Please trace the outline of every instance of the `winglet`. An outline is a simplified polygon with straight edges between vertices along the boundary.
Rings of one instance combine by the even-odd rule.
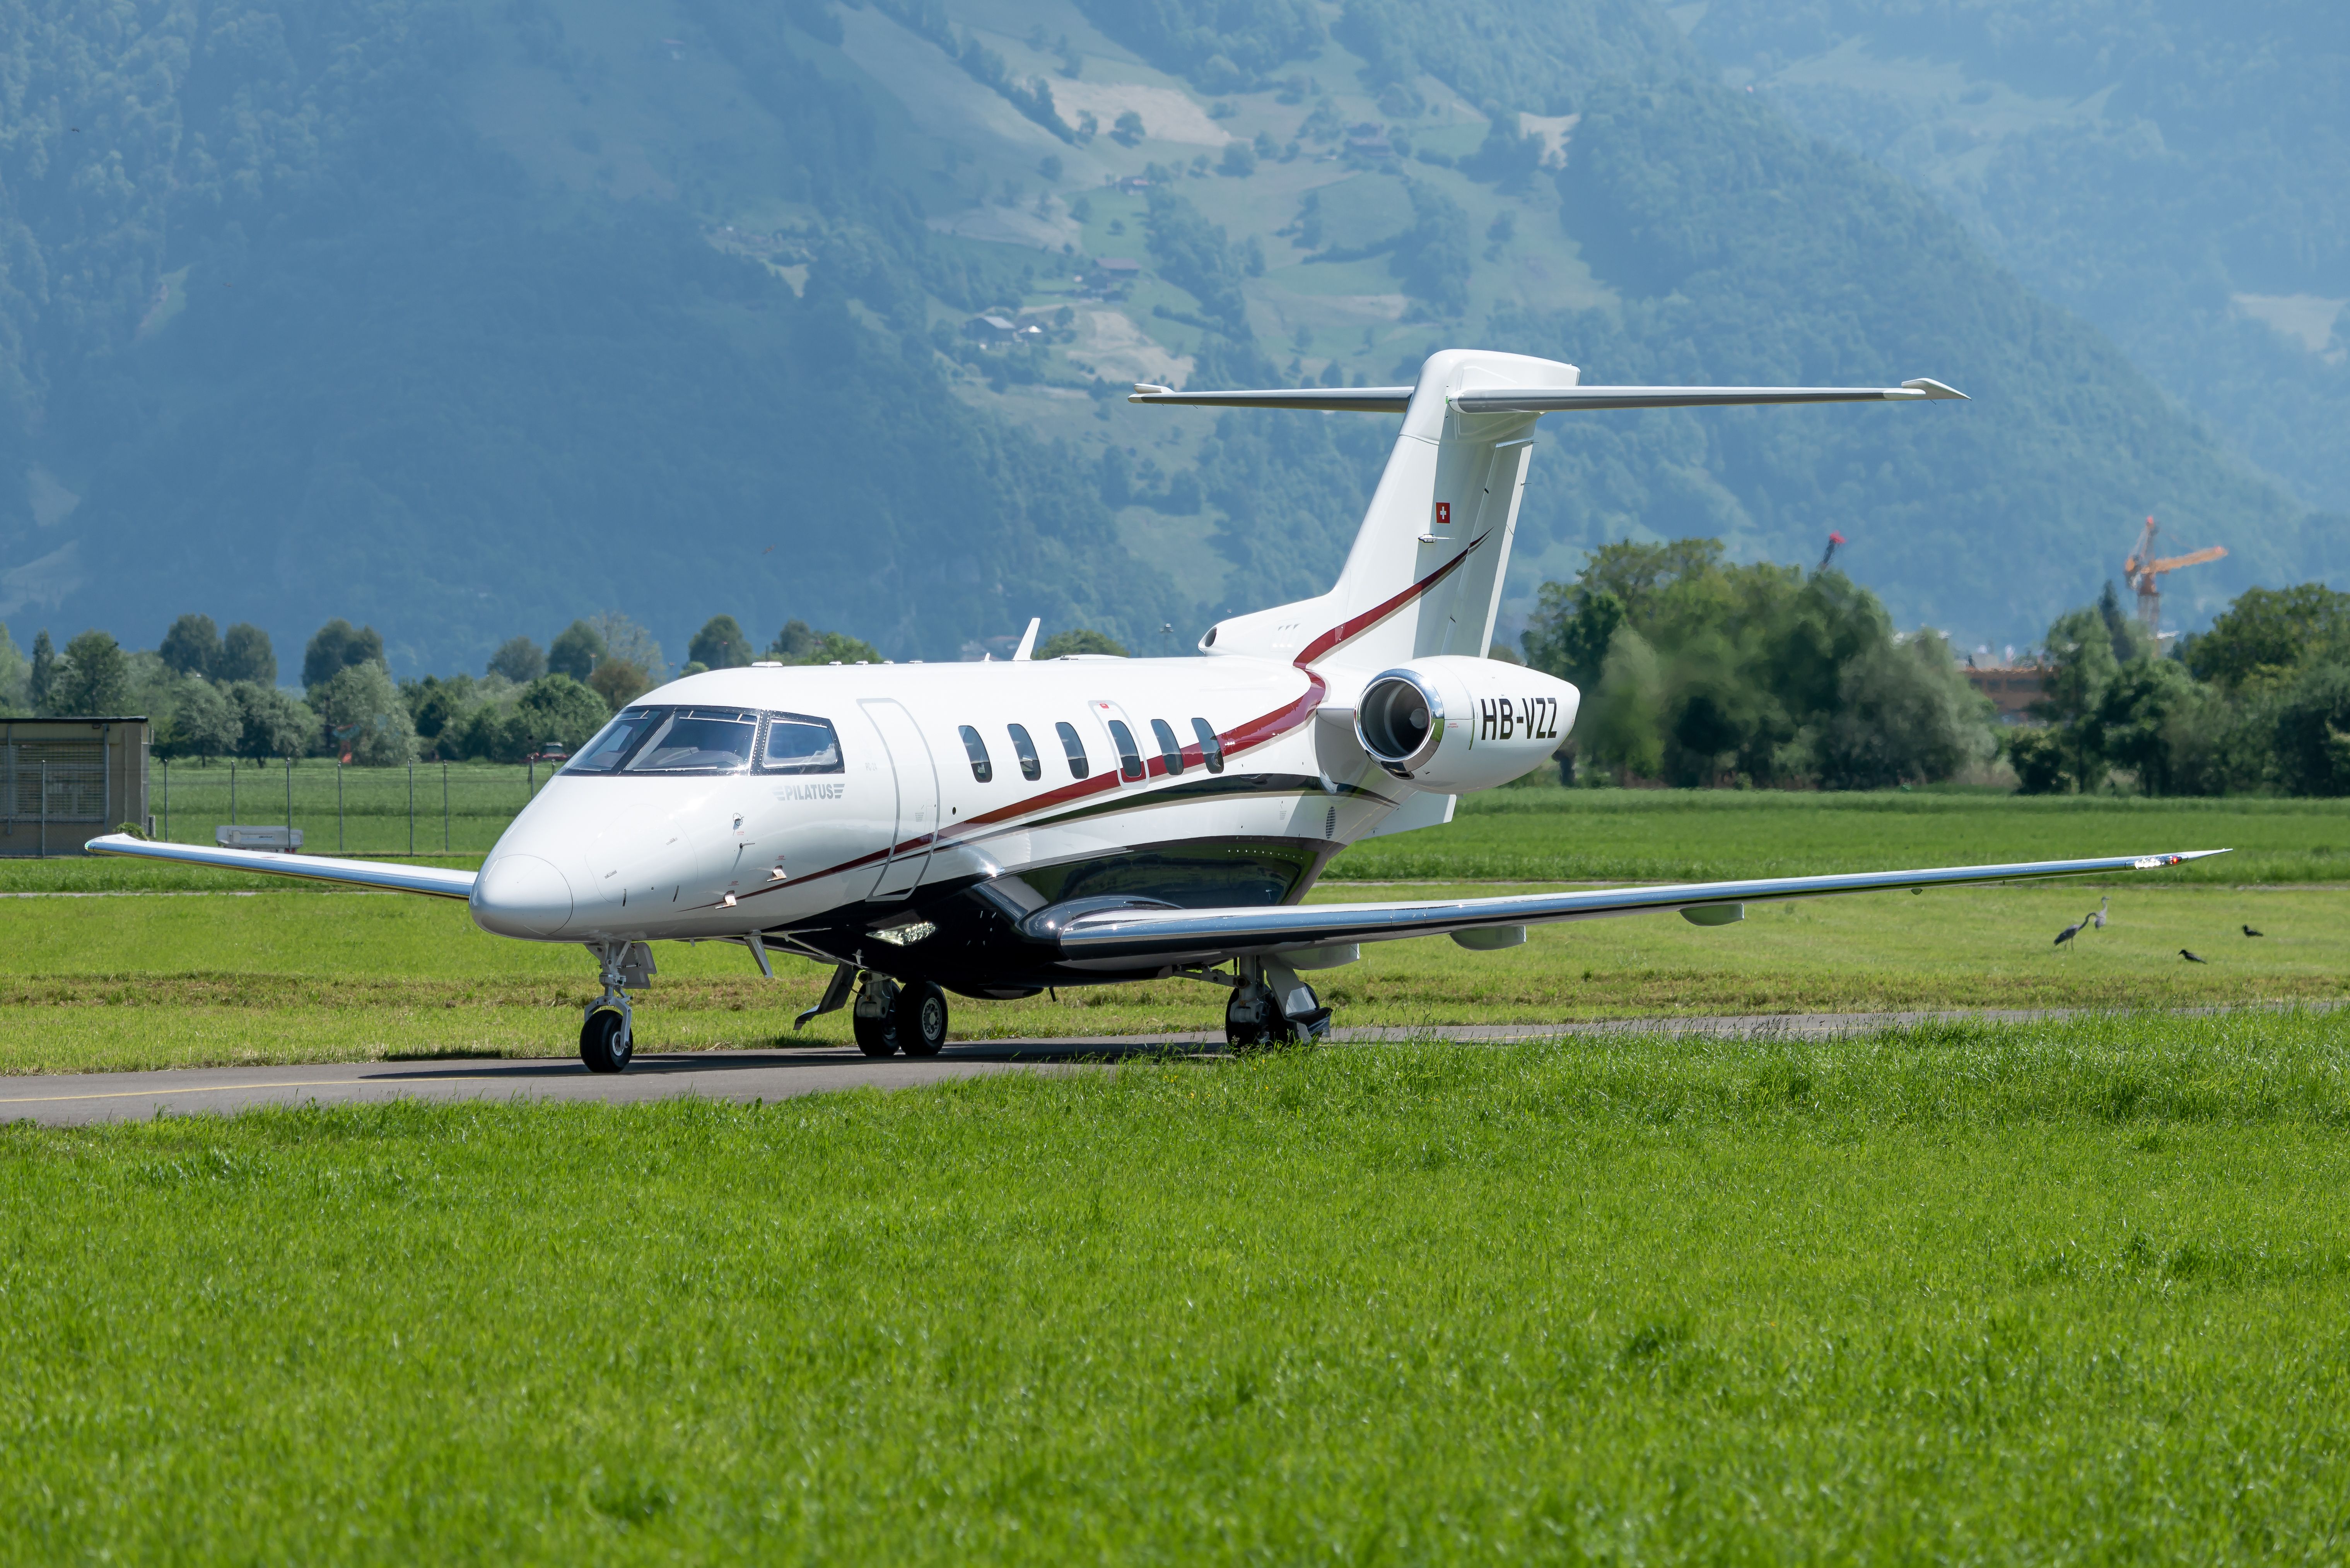
[[[1928,400],[1969,400],[1966,395],[1945,384],[1930,379],[1920,378],[1906,380],[1901,384],[1904,389],[1920,393]]]
[[[1135,382],[1129,400],[1135,400],[1136,397],[1152,395],[1167,396],[1172,394],[1175,389],[1170,387],[1145,382]]]
[[[1012,661],[1031,661],[1042,618],[1032,618],[1016,649],[1011,657]]]

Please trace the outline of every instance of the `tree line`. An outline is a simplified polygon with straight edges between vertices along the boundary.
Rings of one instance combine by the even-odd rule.
[[[221,632],[210,616],[186,613],[174,620],[155,649],[129,650],[103,629],[88,629],[58,649],[46,628],[25,654],[0,625],[0,715],[146,716],[153,723],[152,752],[165,758],[265,760],[328,755],[361,766],[402,766],[422,760],[515,762],[579,746],[618,711],[671,677],[660,646],[647,629],[621,614],[577,619],[544,646],[523,635],[499,645],[482,672],[393,680],[380,632],[338,617],[323,625],[304,647],[299,693],[278,686],[278,659],[266,631],[244,622]],[[718,615],[695,633],[677,677],[768,661],[795,665],[880,663],[880,652],[863,639],[793,618],[761,649],[731,615]],[[1056,634],[1037,654],[1126,651],[1098,632],[1080,629]]]
[[[2180,637],[2167,649],[2126,612],[2110,582],[2099,602],[2057,617],[2037,658],[2043,688],[2029,725],[2000,726],[1938,632],[1898,633],[1877,597],[1835,570],[1728,563],[1720,540],[1700,538],[1652,545],[1620,542],[1596,549],[1572,582],[1544,584],[1522,643],[1529,664],[1575,682],[1584,693],[1582,711],[1559,761],[1567,782],[1762,787],[1874,788],[1973,776],[1991,782],[2004,760],[2022,794],[2130,791],[2148,794],[2350,794],[2350,596],[2316,584],[2246,590],[2204,632]]]
[[[2276,793],[2332,797],[2350,794],[2350,596],[2314,583],[2245,591],[2203,632],[2182,637],[2166,652],[2124,611],[2110,582],[2098,604],[2062,615],[2049,628],[2043,655],[2044,695],[2034,710],[2045,727],[2014,732],[2007,750],[2025,793],[2064,793],[2128,786],[2148,794],[2209,795]]]
[[[1728,562],[1719,539],[1687,539],[1667,544],[1611,543],[1595,551],[1572,583],[1544,583],[1522,642],[1528,664],[1576,683],[1585,697],[1560,764],[1569,782],[1851,789],[1947,780],[1991,759],[1997,750],[1990,703],[1970,688],[1939,633],[1898,634],[1877,597],[1835,570]]]

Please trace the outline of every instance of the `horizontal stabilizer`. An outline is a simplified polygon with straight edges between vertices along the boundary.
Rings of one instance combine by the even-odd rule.
[[[121,835],[108,835],[88,841],[85,847],[89,854],[131,857],[254,874],[272,875],[464,900],[470,898],[477,874],[470,871],[284,853],[248,851],[157,842]]]
[[[1414,389],[1410,386],[1374,388],[1308,388],[1282,389],[1181,392],[1147,383],[1137,383],[1129,402],[1215,407],[1278,409],[1315,411],[1357,411],[1399,414],[1407,411]]]
[[[1520,413],[1888,400],[1892,401],[1964,400],[1966,395],[1931,379],[1918,378],[1892,388],[1760,388],[1596,386],[1527,388],[1473,387],[1455,391],[1447,401],[1462,414]],[[1179,391],[1148,383],[1138,383],[1128,401],[1192,406],[1399,413],[1407,411],[1414,390],[1412,387],[1284,389],[1218,391]]]

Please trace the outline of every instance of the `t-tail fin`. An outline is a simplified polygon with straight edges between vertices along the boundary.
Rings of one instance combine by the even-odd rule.
[[[1576,366],[1492,351],[1449,349],[1430,356],[1412,387],[1181,392],[1138,384],[1131,402],[1403,413],[1402,428],[1336,587],[1317,598],[1230,618],[1211,629],[1201,645],[1210,652],[1281,658],[1300,664],[1367,674],[1419,657],[1447,654],[1483,655],[1490,647],[1537,421],[1544,413],[1572,410],[1873,400],[1905,401],[1963,398],[1939,382],[1918,379],[1895,388],[1712,388],[1581,387]]]

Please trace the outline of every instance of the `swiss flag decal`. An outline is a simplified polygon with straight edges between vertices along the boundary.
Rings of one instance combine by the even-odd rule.
[[[1440,527],[1450,525],[1450,503],[1439,502],[1435,504],[1435,524]]]

